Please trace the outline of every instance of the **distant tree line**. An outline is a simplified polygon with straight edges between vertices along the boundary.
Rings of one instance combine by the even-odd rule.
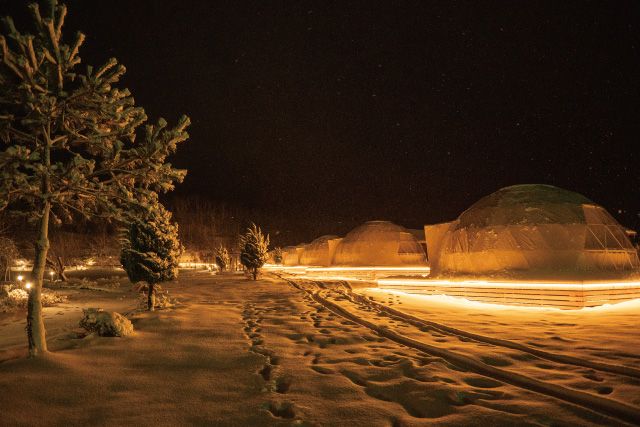
[[[172,211],[174,220],[179,224],[179,237],[187,252],[195,256],[201,262],[215,262],[216,249],[222,246],[230,251],[237,246],[237,240],[247,214],[240,209],[232,207],[224,203],[218,203],[198,196],[182,197],[171,198],[165,205]]]

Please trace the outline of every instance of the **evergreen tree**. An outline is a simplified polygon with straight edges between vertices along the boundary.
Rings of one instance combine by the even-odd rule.
[[[221,271],[225,271],[229,268],[230,264],[230,256],[228,250],[224,246],[220,245],[215,249],[215,261]]]
[[[159,204],[143,218],[133,220],[130,224],[127,231],[122,240],[121,264],[132,282],[146,281],[148,285],[147,293],[148,299],[148,310],[153,311],[155,304],[155,293],[154,284],[175,280],[178,274],[179,258],[183,250],[178,238],[178,225],[171,222],[171,213]]]
[[[243,265],[252,276],[253,280],[257,280],[258,271],[268,259],[268,254],[269,236],[263,234],[261,229],[254,224],[248,228],[245,234],[240,237],[240,260]]]
[[[30,355],[34,356],[47,351],[45,332],[41,309],[41,292],[49,242],[49,222],[72,222],[75,214],[90,218],[100,217],[124,221],[131,212],[144,209],[157,203],[157,192],[172,190],[175,182],[181,182],[186,171],[174,169],[166,160],[168,155],[174,152],[177,144],[187,139],[188,118],[184,115],[175,127],[169,129],[165,120],[161,119],[154,125],[147,125],[140,131],[147,118],[144,109],[135,106],[133,98],[128,90],[115,87],[126,69],[114,59],[95,69],[90,66],[80,70],[79,50],[86,36],[79,32],[69,45],[63,37],[62,29],[68,9],[54,0],[50,0],[43,14],[37,4],[30,4],[35,30],[34,35],[19,33],[10,17],[4,19],[6,37],[0,34],[0,209],[13,208],[35,222],[38,229],[32,275],[33,287],[29,295],[27,321],[27,331]]]
[[[283,252],[281,247],[275,247],[273,251],[273,259],[275,264],[281,264],[283,260]]]

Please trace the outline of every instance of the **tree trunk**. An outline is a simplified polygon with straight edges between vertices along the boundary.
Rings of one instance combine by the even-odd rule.
[[[58,255],[57,260],[58,265],[57,272],[58,278],[63,282],[67,282],[68,279],[65,273],[65,264],[63,258],[59,256]]]
[[[35,248],[35,259],[32,274],[32,287],[29,291],[27,321],[27,332],[30,357],[35,357],[43,354],[48,351],[46,341],[45,329],[42,314],[42,308],[41,299],[43,280],[45,270],[47,253],[49,248],[48,231],[50,207],[50,202],[45,199],[41,217],[39,221],[39,233]]]
[[[253,268],[252,274],[253,276],[253,280],[255,281],[257,280],[258,270],[257,268]]]
[[[154,311],[155,305],[155,299],[154,284],[148,284],[148,311]]]
[[[49,258],[48,256],[46,263],[49,267],[61,281],[65,282],[69,279],[66,276],[65,271],[66,267],[63,258],[59,256],[54,257],[56,258]],[[52,282],[54,280],[53,275],[50,278]]]

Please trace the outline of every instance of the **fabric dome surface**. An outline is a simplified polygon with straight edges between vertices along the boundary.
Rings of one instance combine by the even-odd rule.
[[[333,240],[338,239],[338,236],[332,235],[327,235],[317,238],[307,245],[304,248],[300,256],[300,264],[308,266],[328,266],[331,262],[331,257],[330,242]]]
[[[478,227],[512,225],[557,224],[585,223],[582,205],[586,204],[593,205],[594,203],[580,194],[548,185],[527,184],[507,187],[499,190],[481,199],[459,216],[460,227]]]
[[[288,266],[294,266],[299,265],[299,257],[300,251],[298,247],[294,246],[288,246],[283,249],[283,265]]]
[[[639,265],[637,253],[625,233],[624,229],[605,209],[579,194],[548,185],[529,184],[507,187],[483,198],[473,205],[451,224],[439,243],[439,252],[436,263],[432,267],[435,273],[459,273],[467,275],[504,273],[509,276],[518,273],[529,276],[544,276],[548,273],[575,273],[583,276],[589,272],[636,271]]]
[[[369,221],[348,233],[337,246],[333,258],[332,265],[341,266],[422,266],[426,265],[426,258],[424,250],[412,234],[403,227],[387,221]]]

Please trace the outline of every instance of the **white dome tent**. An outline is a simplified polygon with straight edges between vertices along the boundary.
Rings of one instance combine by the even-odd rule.
[[[548,185],[529,184],[507,187],[481,199],[451,223],[425,227],[433,275],[445,276],[449,275],[536,278],[542,279],[559,277],[580,279],[609,277],[614,278],[637,272],[640,265],[637,253],[622,227],[605,209],[579,194]]]
[[[340,239],[338,236],[330,235],[326,235],[315,239],[310,243],[304,247],[304,249],[300,255],[299,264],[307,266],[330,266],[335,248]]]
[[[286,266],[295,266],[299,265],[300,254],[302,250],[302,246],[288,246],[283,249],[283,259],[282,263]]]
[[[412,233],[403,227],[387,221],[369,221],[349,232],[337,245],[333,259],[332,265],[337,266],[427,266],[425,252]]]

